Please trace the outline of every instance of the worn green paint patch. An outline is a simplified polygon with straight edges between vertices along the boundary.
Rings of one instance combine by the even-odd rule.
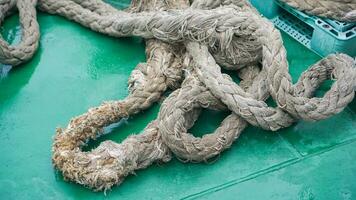
[[[355,102],[343,113],[328,120],[314,124],[301,122],[290,128],[274,133],[251,127],[247,128],[236,142],[214,162],[207,164],[182,163],[175,159],[165,164],[156,164],[127,178],[121,186],[113,188],[105,197],[103,193],[95,193],[76,184],[65,182],[60,174],[51,166],[51,153],[52,137],[57,126],[65,126],[71,118],[85,112],[88,108],[99,105],[102,101],[123,99],[127,94],[127,79],[136,64],[145,60],[144,43],[138,38],[112,38],[93,32],[60,17],[40,13],[38,18],[41,28],[41,41],[39,50],[31,61],[4,74],[0,81],[0,161],[0,199],[145,199],[176,199],[193,196],[221,185],[227,185],[243,180],[251,179],[297,162],[304,163],[303,156],[315,152],[338,147],[333,145],[353,141],[355,121]],[[159,110],[159,104],[155,104],[152,108],[121,122],[110,129],[111,133],[89,143],[85,150],[93,148],[101,142],[108,139],[119,142],[125,139],[128,135],[140,133],[151,120],[155,119]],[[288,50],[288,58],[294,81],[306,67],[316,62],[320,58],[284,35],[285,44]],[[202,135],[213,131],[229,113],[204,110],[202,114],[191,131],[194,135]],[[1,32],[8,41],[17,42],[20,34],[17,15],[7,19]],[[303,173],[303,168],[295,168],[296,176],[308,175],[310,180],[319,174],[317,170]],[[335,169],[333,162],[326,162],[324,172],[333,174]],[[273,183],[260,181],[256,186],[273,190]],[[346,173],[344,179],[348,181],[356,178],[355,174]],[[350,155],[343,158],[349,163],[355,158]],[[319,158],[325,161],[330,154],[321,154]],[[290,171],[285,175],[287,182],[294,173]],[[343,174],[338,175],[342,178],[335,180],[337,185],[342,183]],[[321,90],[321,95],[327,87],[327,83]],[[334,132],[324,134],[327,128]],[[252,192],[258,194],[260,190],[255,188]],[[124,4],[116,5],[121,8],[128,4]],[[225,190],[235,196],[233,191]],[[309,187],[301,183],[301,187]],[[321,192],[316,189],[315,193]]]
[[[354,112],[350,108],[346,108],[344,111],[339,114],[328,119],[316,122],[308,122],[302,121],[297,123],[296,125],[285,130],[280,131],[280,134],[289,142],[304,156],[308,154],[317,152],[354,139],[356,138],[356,116]]]
[[[356,176],[356,168],[354,163],[356,156],[356,141],[324,153],[312,155],[276,171],[269,173],[225,187],[224,186],[218,187],[199,196],[195,196],[196,199],[255,199],[294,200],[296,199],[307,200],[317,199],[330,200],[341,199],[350,200],[355,198],[356,192],[355,178]]]

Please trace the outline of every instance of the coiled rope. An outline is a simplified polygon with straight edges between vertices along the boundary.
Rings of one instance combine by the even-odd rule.
[[[106,190],[123,181],[125,177],[136,170],[145,168],[155,162],[168,162],[173,154],[183,160],[195,162],[206,161],[230,147],[243,130],[249,124],[273,131],[290,126],[297,120],[315,121],[325,119],[342,111],[353,100],[356,75],[354,59],[344,54],[330,55],[312,66],[303,73],[296,85],[291,82],[285,50],[279,31],[266,19],[260,16],[254,8],[245,0],[195,0],[189,7],[189,0],[134,0],[126,12],[119,11],[100,0],[41,0],[37,2],[25,0],[8,0],[0,4],[1,20],[16,6],[19,12],[23,34],[22,40],[17,46],[12,46],[3,41],[0,42],[0,62],[17,65],[31,58],[37,48],[39,35],[35,12],[35,6],[45,12],[61,15],[93,30],[116,37],[139,36],[147,39],[146,44],[147,63],[139,63],[129,78],[130,95],[123,100],[107,102],[77,117],[73,118],[65,129],[58,128],[54,141],[52,161],[55,167],[61,171],[66,179],[86,186],[95,190]],[[80,150],[88,139],[95,139],[103,133],[103,128],[109,125],[149,107],[158,100],[168,88],[176,89],[163,103],[157,119],[153,121],[138,135],[130,136],[120,144],[110,141],[105,141],[97,148],[89,152],[84,152]],[[201,108],[233,111],[214,132],[199,138],[195,137],[187,132],[198,118]],[[323,7],[318,4],[313,4],[301,9],[314,14],[351,21],[356,2],[352,0],[323,1],[322,5],[331,10],[328,14],[315,12]],[[329,91],[321,98],[313,97],[315,90],[327,79],[335,80]],[[221,73],[220,65],[231,70],[237,70],[242,82],[238,85],[227,75]],[[278,108],[268,107],[264,101],[270,96],[276,101]],[[292,6],[305,5],[298,0],[284,0]],[[331,9],[325,5],[343,5],[340,11],[337,6]]]
[[[16,6],[19,13],[20,18],[20,22],[22,30],[22,39],[20,43],[15,46],[11,46],[4,40],[0,37],[0,63],[12,65],[16,66],[30,59],[33,55],[37,49],[39,41],[39,36],[40,36],[38,23],[36,17],[36,11],[35,7],[38,0],[22,0],[16,1],[12,0],[8,0],[0,3],[0,20],[2,21],[6,16]]]
[[[317,15],[317,16],[329,18],[341,21],[350,22],[355,22],[356,20],[356,1],[354,0],[336,0],[332,1],[328,0],[320,0],[316,1],[310,0],[281,0],[284,2],[293,7],[297,9],[305,12],[312,15]]]

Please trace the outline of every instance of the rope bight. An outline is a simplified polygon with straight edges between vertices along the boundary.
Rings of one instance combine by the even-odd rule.
[[[343,54],[332,54],[312,66],[303,73],[296,84],[292,83],[285,51],[280,33],[268,20],[259,15],[247,0],[133,0],[130,7],[122,12],[99,0],[4,0],[0,2],[1,20],[18,9],[22,31],[22,41],[14,47],[0,39],[0,62],[13,65],[18,65],[30,59],[38,47],[39,27],[36,18],[36,8],[42,11],[63,16],[95,31],[116,37],[140,36],[146,39],[147,63],[139,63],[132,72],[129,81],[129,95],[123,100],[106,102],[71,120],[65,129],[58,128],[54,139],[52,161],[55,167],[62,172],[65,179],[81,184],[97,191],[110,189],[114,185],[120,184],[126,176],[155,162],[168,162],[173,155],[186,161],[201,162],[216,156],[231,146],[248,124],[274,131],[290,126],[298,120],[316,121],[325,119],[342,111],[354,98],[356,81],[355,59]],[[120,144],[110,141],[102,142],[99,147],[88,152],[84,152],[80,149],[88,139],[95,139],[103,133],[104,127],[146,109],[159,100],[168,87],[174,91],[163,102],[157,118],[148,125],[141,134],[129,136]],[[282,0],[290,5],[305,12],[344,21],[355,21],[356,0],[324,0],[318,1],[292,0]],[[200,137],[195,137],[187,132],[197,119],[202,108],[233,111],[214,132]],[[315,90],[327,79],[335,80],[328,92],[321,98],[313,97]],[[236,70],[242,81],[238,85],[227,75],[222,73],[220,66],[230,70]],[[270,107],[264,102],[270,95],[277,104],[276,108]]]

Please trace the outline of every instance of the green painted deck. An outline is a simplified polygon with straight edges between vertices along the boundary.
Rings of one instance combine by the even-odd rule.
[[[95,33],[63,18],[40,13],[38,17],[42,36],[39,50],[31,61],[6,73],[6,67],[0,68],[3,72],[0,82],[0,199],[166,199],[296,199],[319,199],[323,200],[356,199],[356,100],[339,115],[316,123],[300,122],[289,128],[273,133],[252,127],[248,128],[229,150],[225,151],[216,162],[209,164],[184,164],[175,159],[167,164],[152,166],[128,177],[122,185],[113,188],[105,197],[103,193],[95,193],[76,184],[65,182],[59,172],[54,170],[51,163],[51,145],[56,126],[65,126],[71,117],[81,114],[91,107],[99,105],[103,100],[123,99],[127,94],[127,78],[137,63],[145,60],[144,45],[141,39],[135,38],[117,39]],[[90,144],[89,149],[96,146],[101,141],[110,139],[119,142],[131,134],[139,133],[157,114],[160,106],[157,104],[151,108],[128,120],[109,134]],[[287,36],[284,36],[292,75],[296,80],[304,69],[321,58]],[[228,113],[205,111],[191,131],[197,135],[214,130]],[[1,32],[8,41],[18,42],[20,33],[17,15],[7,19]],[[319,95],[323,94],[329,85],[325,84],[319,91]]]

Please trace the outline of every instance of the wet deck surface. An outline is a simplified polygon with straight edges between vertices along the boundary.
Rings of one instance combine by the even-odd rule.
[[[81,114],[91,107],[99,105],[104,100],[123,99],[127,94],[127,78],[137,63],[145,60],[143,42],[138,38],[117,39],[94,33],[74,23],[60,17],[43,14],[38,14],[42,37],[39,51],[29,63],[11,70],[7,75],[4,66],[0,83],[0,199],[185,199],[344,199],[356,199],[356,113],[356,101],[339,115],[317,123],[300,122],[289,128],[273,133],[250,127],[244,131],[242,135],[229,150],[223,153],[217,161],[211,164],[183,164],[175,159],[167,164],[154,165],[127,178],[121,186],[115,187],[105,197],[103,193],[95,193],[76,184],[65,182],[60,174],[53,169],[50,161],[52,139],[56,127],[66,125],[71,117]],[[88,149],[94,147],[101,141],[109,139],[120,142],[130,134],[138,133],[157,115],[159,104],[131,118],[109,134],[95,142],[91,142]],[[321,58],[284,35],[285,44],[288,51],[291,72],[296,81],[302,71]],[[228,113],[205,111],[191,131],[197,136],[214,130]],[[19,37],[18,17],[14,16],[7,20],[2,31],[3,37],[10,41],[17,41]],[[320,89],[320,95],[328,89],[327,84]]]

